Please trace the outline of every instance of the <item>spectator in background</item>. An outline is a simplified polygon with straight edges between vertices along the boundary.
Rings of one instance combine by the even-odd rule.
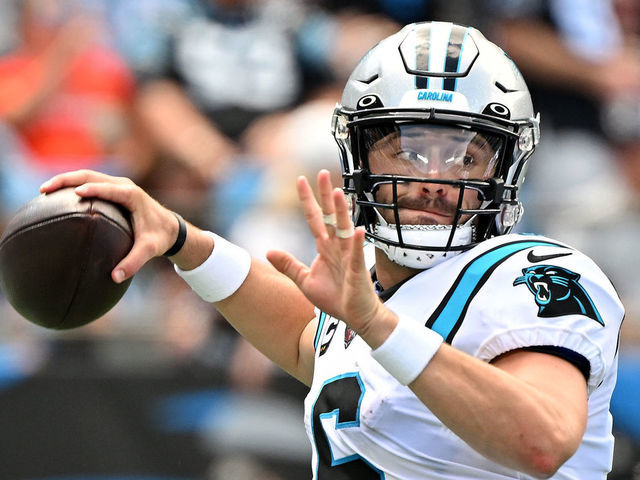
[[[491,15],[491,11],[485,7],[487,0],[372,0],[365,2],[358,0],[316,0],[316,3],[331,12],[339,12],[352,11],[382,15],[399,24],[404,24],[429,20],[452,21],[481,28],[489,26],[487,22]]]
[[[0,54],[5,54],[15,45],[17,36],[16,27],[16,20],[18,8],[18,0],[6,0],[0,3]]]
[[[145,0],[136,3],[120,1],[111,7],[119,45],[137,73],[140,84],[137,108],[155,151],[155,166],[145,183],[165,201],[178,210],[187,212],[207,223],[213,222],[209,194],[213,186],[233,177],[233,170],[240,164],[244,175],[250,175],[252,170],[238,144],[246,127],[258,116],[292,106],[298,101],[301,90],[301,77],[297,54],[296,33],[304,16],[302,4],[295,1],[267,0]]]
[[[3,202],[7,211],[18,207],[33,197],[37,191],[37,184],[52,173],[74,168],[93,168],[136,176],[137,169],[130,112],[130,105],[135,92],[134,79],[126,64],[114,50],[109,48],[104,41],[101,21],[84,10],[81,3],[70,0],[26,0],[20,3],[17,46],[0,59],[0,119],[6,127],[5,137],[13,140],[12,155],[3,155],[2,175],[4,182],[2,186]],[[6,140],[3,145],[10,145],[12,141]]]
[[[616,147],[617,157],[625,177],[629,180],[635,195],[635,208],[640,207],[640,89],[625,91],[611,99],[605,106],[603,114],[603,123],[605,131]],[[640,55],[640,0],[615,0],[614,7],[618,17],[625,51],[636,58]],[[632,65],[635,60],[631,60]]]

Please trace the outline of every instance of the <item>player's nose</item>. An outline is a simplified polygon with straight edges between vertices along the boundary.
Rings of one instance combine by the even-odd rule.
[[[434,181],[434,177],[421,182],[415,182],[412,187],[414,193],[423,197],[435,198],[436,197],[447,197],[452,190],[452,186],[447,184],[441,183]]]

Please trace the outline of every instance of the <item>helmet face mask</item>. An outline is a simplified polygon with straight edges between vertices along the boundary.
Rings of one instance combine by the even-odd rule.
[[[345,192],[352,200],[355,225],[364,225],[369,240],[386,252],[392,261],[413,268],[428,268],[492,236],[508,233],[521,217],[522,209],[518,195],[526,169],[526,163],[539,139],[538,119],[534,117],[529,92],[515,65],[499,48],[487,40],[476,29],[441,22],[411,24],[378,44],[362,60],[349,79],[333,118],[332,131],[340,149]]]

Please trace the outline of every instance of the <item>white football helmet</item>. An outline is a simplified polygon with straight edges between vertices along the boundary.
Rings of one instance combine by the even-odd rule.
[[[498,47],[473,28],[445,22],[413,23],[382,41],[366,54],[350,76],[333,116],[332,132],[340,148],[345,193],[352,200],[354,224],[365,226],[368,239],[385,252],[392,261],[413,268],[428,268],[493,236],[508,233],[521,218],[523,211],[519,196],[528,160],[540,138],[539,117],[535,115],[527,86],[513,61]],[[426,208],[439,211],[426,220],[406,213],[410,210],[423,210],[421,206],[407,205],[401,190],[418,185],[425,190],[448,189],[455,192],[452,204]],[[471,150],[484,152],[484,169],[475,168],[479,156]]]

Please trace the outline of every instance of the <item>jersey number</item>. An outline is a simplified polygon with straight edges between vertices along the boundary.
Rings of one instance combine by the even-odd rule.
[[[323,386],[313,408],[312,427],[314,440],[318,455],[318,463],[317,480],[384,480],[384,473],[374,467],[356,453],[342,458],[334,458],[330,443],[321,423],[321,419],[335,417],[335,428],[340,429],[358,427],[360,423],[359,415],[360,405],[364,392],[364,387],[358,373],[348,373],[329,380]]]

